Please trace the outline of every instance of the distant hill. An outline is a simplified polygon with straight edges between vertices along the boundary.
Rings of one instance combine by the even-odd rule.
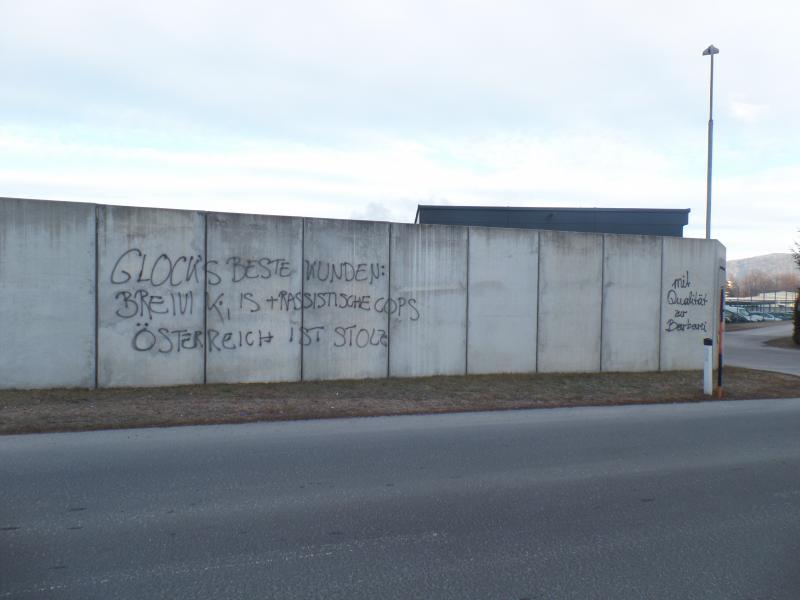
[[[759,271],[771,278],[794,274],[798,273],[797,267],[790,253],[774,253],[749,258],[727,261],[727,272],[728,278],[740,280],[744,279],[748,273],[755,271]]]

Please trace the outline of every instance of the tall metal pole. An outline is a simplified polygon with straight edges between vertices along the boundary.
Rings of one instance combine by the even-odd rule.
[[[713,88],[714,66],[714,55],[720,52],[715,46],[711,45],[701,54],[711,56],[710,75],[710,91],[709,110],[708,133],[708,153],[707,176],[707,195],[706,218],[706,239],[710,239],[711,200],[712,162],[713,138]]]

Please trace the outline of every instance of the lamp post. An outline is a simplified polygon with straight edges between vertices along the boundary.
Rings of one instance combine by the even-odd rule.
[[[711,197],[712,158],[713,136],[713,86],[714,64],[714,55],[720,52],[715,46],[711,45],[702,52],[703,57],[707,55],[711,57],[710,72],[710,95],[709,110],[708,133],[708,153],[707,176],[707,196],[706,219],[706,239],[710,239]]]

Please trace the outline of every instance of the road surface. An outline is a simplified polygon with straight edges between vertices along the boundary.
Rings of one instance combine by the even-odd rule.
[[[344,598],[655,599],[665,598],[792,599],[800,598],[800,399],[630,407],[582,408],[0,437],[0,598],[117,599]]]
[[[724,347],[725,355],[724,360],[727,365],[787,373],[800,376],[800,350],[789,349],[766,346],[764,342],[777,338],[792,336],[792,322],[782,322],[768,327],[726,332]]]

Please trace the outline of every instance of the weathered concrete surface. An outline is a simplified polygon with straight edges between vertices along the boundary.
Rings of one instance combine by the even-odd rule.
[[[636,235],[606,235],[604,242],[602,346],[602,371],[654,371],[659,369],[659,333],[662,238]]]
[[[239,214],[209,213],[207,217],[208,282],[207,345],[207,382],[263,382],[300,380],[301,371],[301,348],[298,340],[302,320],[300,297],[302,274],[302,219]]]
[[[724,282],[725,247],[715,241],[686,239],[588,234],[449,227],[232,215],[2,199],[0,203],[0,323],[10,341],[0,352],[0,387],[92,386],[126,386],[348,378],[494,372],[701,369],[705,336],[717,340],[720,289]],[[95,286],[99,314],[95,323]]]
[[[599,234],[542,231],[540,235],[538,346],[538,372],[587,372],[600,370],[601,348],[601,293],[603,245],[603,236]]]
[[[204,219],[201,213],[158,209],[107,206],[99,208],[98,235],[99,269],[98,291],[99,301],[98,378],[100,387],[175,385],[203,382],[204,354],[204,285],[205,276]]]
[[[661,370],[692,369],[702,369],[704,361],[704,338],[716,338],[720,276],[718,266],[719,251],[718,242],[699,239],[664,238],[661,310]]]
[[[387,312],[389,289],[389,223],[315,219],[305,219],[304,249],[303,380],[380,377],[387,376],[389,345]]]
[[[538,231],[473,227],[469,229],[468,345],[468,373],[534,372],[536,368],[538,257]]]
[[[391,261],[390,376],[411,376],[464,374],[466,365],[467,259],[467,229],[463,227],[391,224]]]
[[[9,199],[2,198],[0,202],[0,327],[3,341],[0,345],[0,388],[92,387],[94,383],[95,347],[95,206],[86,204]]]

